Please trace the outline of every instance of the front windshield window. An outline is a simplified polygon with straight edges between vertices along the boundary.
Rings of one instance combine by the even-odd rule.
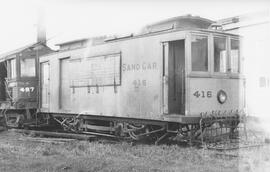
[[[35,58],[24,58],[26,59],[21,59],[20,64],[21,62],[21,77],[34,77],[36,74],[35,62]]]
[[[239,70],[239,59],[240,55],[239,48],[240,47],[239,44],[239,40],[237,40],[231,39],[231,49],[230,54],[231,58],[230,62],[231,60],[231,72],[233,73],[237,73],[241,72]]]
[[[193,35],[191,39],[192,39],[191,44],[191,48],[192,66],[192,71],[204,71],[202,72],[208,71],[208,38],[207,36],[203,36]]]
[[[224,37],[214,37],[214,72],[226,73],[227,71],[227,57],[226,42],[226,38]]]

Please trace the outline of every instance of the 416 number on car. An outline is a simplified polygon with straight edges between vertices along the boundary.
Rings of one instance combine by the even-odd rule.
[[[192,94],[197,98],[211,98],[212,96],[212,91],[196,91]]]

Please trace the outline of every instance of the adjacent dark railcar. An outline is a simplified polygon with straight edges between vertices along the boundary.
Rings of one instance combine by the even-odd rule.
[[[38,107],[39,74],[39,70],[38,66],[39,62],[38,57],[45,54],[52,52],[52,50],[43,43],[34,43],[7,53],[0,55],[0,104],[1,116],[5,116],[7,121],[11,125],[17,125],[24,119],[32,120],[31,116],[35,113]],[[15,120],[17,123],[15,124]]]

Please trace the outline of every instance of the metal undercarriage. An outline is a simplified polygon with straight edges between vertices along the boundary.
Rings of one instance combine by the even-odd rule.
[[[234,142],[238,140],[247,138],[245,122],[245,116],[238,113],[221,114],[213,112],[212,114],[203,113],[199,116],[178,116],[178,120],[174,120],[177,116],[166,116],[165,120],[154,120],[130,118],[101,116],[81,114],[49,113],[34,113],[30,115],[33,120],[26,120],[28,115],[17,115],[14,119],[7,111],[2,111],[6,120],[6,125],[13,128],[54,128],[58,131],[69,133],[84,134],[94,135],[112,138],[128,140],[134,142],[148,142],[157,144],[164,143],[185,143],[191,145],[199,145],[203,147],[223,149],[239,147],[239,144],[232,147],[230,143]]]
[[[146,141],[158,144],[164,142],[168,143],[173,142],[177,142],[186,143],[190,145],[209,145],[215,143],[222,142],[240,137],[240,133],[246,133],[244,115],[235,114],[223,115],[213,113],[211,114],[203,113],[199,116],[189,117],[183,116],[179,116],[179,121],[171,120],[164,121],[160,120],[150,120],[131,118],[113,117],[78,114],[50,113],[42,113],[37,116],[46,116],[49,125],[49,120],[54,121],[55,124],[60,126],[67,132],[71,132],[85,134],[90,134],[125,139],[133,141]]]

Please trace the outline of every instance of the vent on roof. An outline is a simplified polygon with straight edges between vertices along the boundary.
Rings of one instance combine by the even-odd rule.
[[[179,29],[179,28],[186,29],[190,29],[194,28],[201,29],[208,29],[210,25],[214,23],[214,21],[211,21],[211,20],[199,17],[200,16],[184,15],[186,16],[182,16],[171,18],[155,23],[146,26],[142,29],[142,33],[149,33],[154,32],[158,30],[164,30],[164,28],[168,28]]]
[[[210,29],[216,30],[223,31],[223,29],[222,25],[217,23],[214,23],[210,25],[209,28]]]

